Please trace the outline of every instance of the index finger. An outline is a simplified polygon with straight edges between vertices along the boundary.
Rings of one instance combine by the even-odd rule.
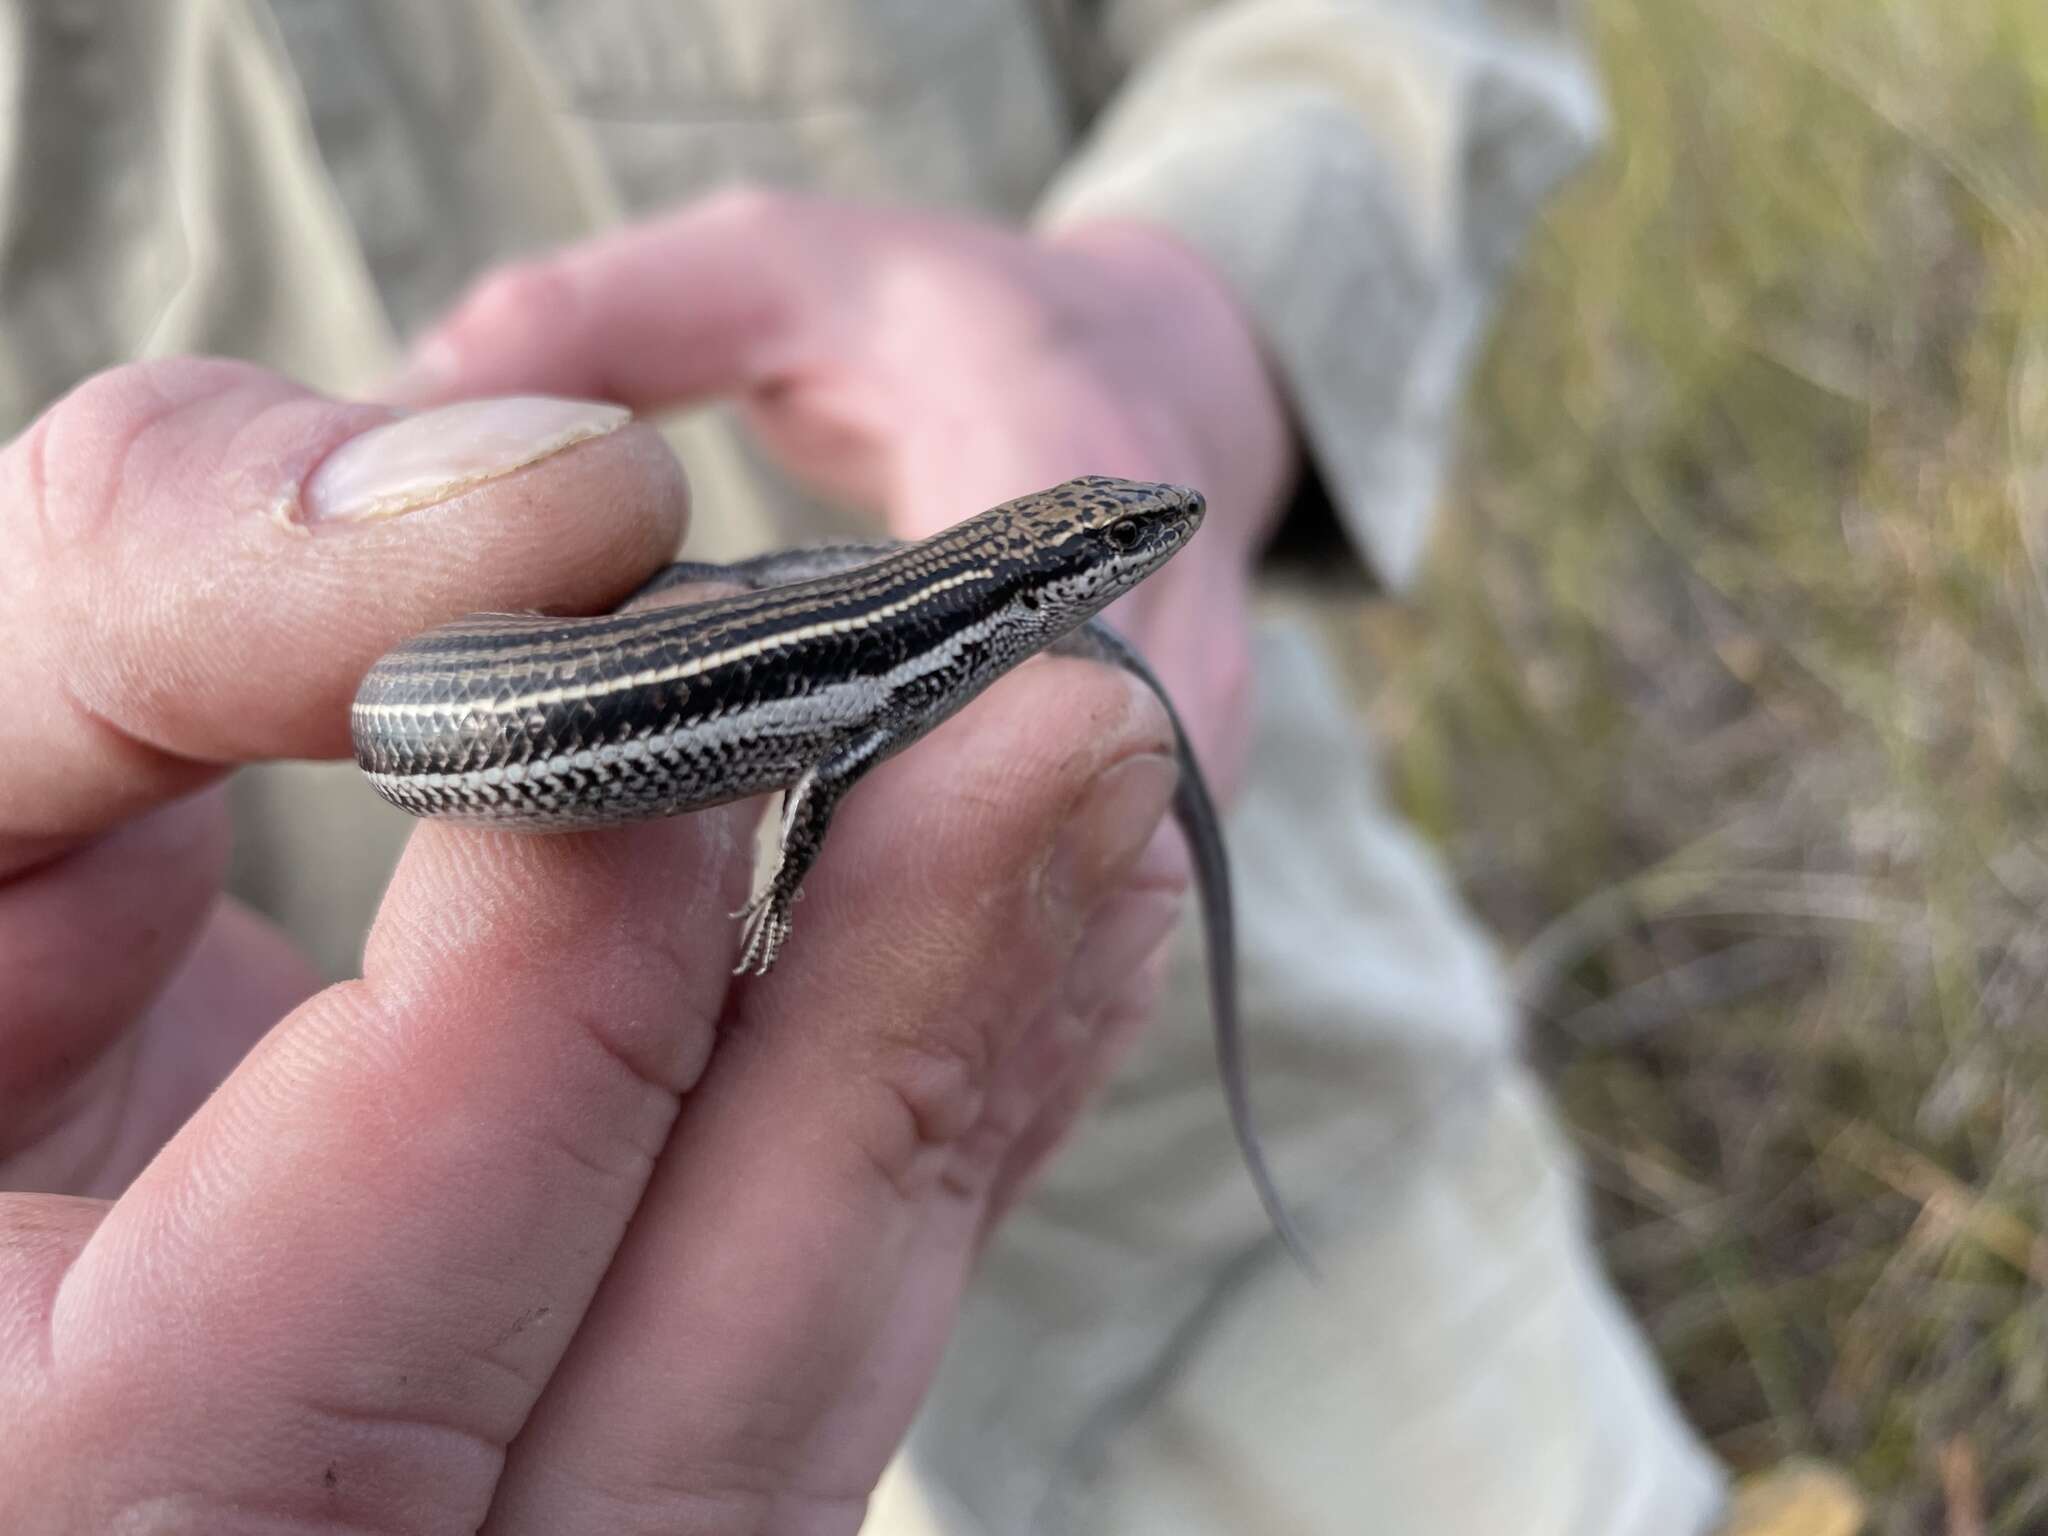
[[[828,285],[861,271],[870,216],[860,210],[753,188],[732,188],[700,199],[657,221],[624,228],[488,275],[416,344],[408,369],[389,391],[395,399],[432,401],[517,390],[539,390],[612,400],[650,412],[766,384],[803,363],[802,338],[812,333]]]

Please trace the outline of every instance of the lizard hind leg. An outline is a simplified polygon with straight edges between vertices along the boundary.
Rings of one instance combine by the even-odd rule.
[[[741,920],[742,953],[734,974],[764,976],[773,966],[793,927],[793,906],[800,897],[802,883],[820,853],[831,818],[844,795],[867,769],[885,755],[893,737],[880,727],[853,740],[810,769],[785,791],[776,867],[765,886],[733,917]]]

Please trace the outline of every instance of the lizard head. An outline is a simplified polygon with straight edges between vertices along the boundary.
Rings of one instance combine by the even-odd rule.
[[[1206,504],[1200,492],[1180,486],[1089,475],[1006,505],[1013,532],[1030,553],[1031,576],[1019,600],[1027,607],[1043,608],[1050,622],[1085,619],[1136,586],[1188,542],[1202,522]]]

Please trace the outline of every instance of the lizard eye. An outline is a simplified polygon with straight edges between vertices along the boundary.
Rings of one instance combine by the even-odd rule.
[[[1136,545],[1140,535],[1137,523],[1129,521],[1121,521],[1109,525],[1105,532],[1105,537],[1112,547],[1119,551],[1128,551]]]

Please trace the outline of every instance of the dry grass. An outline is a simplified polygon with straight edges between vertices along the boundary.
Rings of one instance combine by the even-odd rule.
[[[1537,1043],[1590,1163],[1605,1250],[1699,1426],[1738,1468],[1808,1452],[1839,1460],[1876,1499],[1880,1532],[1966,1530],[1977,1502],[1989,1534],[2048,1529],[2048,415],[2048,6],[2037,0],[1600,1],[1593,16],[1616,122],[1612,153],[1577,181],[1537,238],[1481,379],[1468,461],[1419,600],[1363,620],[1384,681],[1374,702],[1406,806],[1438,837],[1515,962]]]

